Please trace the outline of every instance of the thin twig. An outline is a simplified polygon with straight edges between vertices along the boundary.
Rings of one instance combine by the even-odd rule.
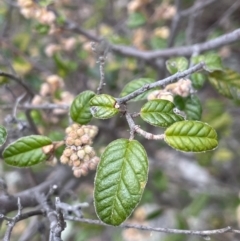
[[[46,215],[50,223],[49,240],[50,241],[62,241],[61,236],[61,227],[58,225],[60,224],[59,219],[58,213],[53,209],[53,206],[50,199],[49,199],[47,195],[36,193],[36,197],[38,201],[42,208],[46,211]],[[50,189],[50,193],[52,193],[52,189]]]
[[[171,28],[170,35],[168,41],[168,47],[172,47],[174,44],[175,39],[178,32],[179,26],[181,22],[181,18],[182,16],[180,10],[181,0],[175,0],[175,5],[177,12],[174,17],[171,24]]]
[[[8,220],[10,219],[5,217],[6,220],[7,218],[8,222],[8,227],[6,231],[4,236],[3,241],[9,241],[11,236],[12,231],[15,225],[19,220],[20,216],[21,218],[21,214],[23,207],[22,209],[20,198],[18,197],[17,203],[18,207],[18,211],[16,216],[10,220]]]
[[[198,43],[193,45],[187,46],[178,47],[170,48],[159,50],[141,51],[135,48],[127,46],[119,45],[110,45],[111,48],[114,52],[125,56],[138,58],[147,61],[158,58],[166,58],[176,56],[186,56],[190,57],[196,50],[196,48],[199,49],[199,53],[206,51],[212,50],[223,46],[228,45],[240,40],[240,29],[235,30],[235,31],[228,33],[216,38],[203,43]],[[80,28],[78,24],[72,23],[68,23],[70,24],[65,25],[65,29],[67,29],[76,33],[83,35],[89,39],[98,42],[102,39],[95,36]],[[216,1],[217,0],[210,0],[191,8],[180,13],[183,16],[187,16],[191,13],[199,10],[203,8]]]
[[[18,222],[31,217],[34,216],[41,215],[45,215],[45,211],[40,209],[36,210],[33,210],[25,213],[21,213],[21,215],[19,215],[17,220],[15,221]],[[0,215],[0,219],[3,219],[10,222],[14,219],[12,218],[8,217],[1,214]]]
[[[100,94],[102,90],[104,85],[105,85],[104,78],[105,77],[104,72],[104,68],[105,60],[104,56],[100,56],[99,59],[99,64],[100,80],[99,85],[97,89],[97,94]]]
[[[57,197],[55,199],[55,205],[56,209],[57,217],[58,220],[57,225],[54,230],[55,237],[58,238],[59,238],[60,241],[61,239],[61,234],[64,230],[66,226],[66,221],[65,223],[61,208],[59,208],[58,204],[61,203],[60,199],[61,198]]]
[[[230,17],[240,6],[240,1],[238,0],[239,1],[235,1],[221,16],[217,16],[220,18],[215,22],[205,31],[204,36],[208,36],[217,26],[222,24],[225,21],[230,18]]]
[[[81,210],[82,208],[89,207],[89,204],[85,202],[86,203],[81,203],[74,205],[70,205],[66,203],[62,202],[59,202],[55,204],[57,208],[61,209],[63,211],[64,215],[71,215],[73,214],[78,217],[83,217],[83,214]]]
[[[50,103],[39,105],[34,105],[27,103],[23,104],[20,104],[18,105],[18,109],[29,110],[48,110],[59,109],[63,109],[68,110],[69,106],[70,105],[64,104],[54,104]],[[15,106],[11,105],[2,105],[1,108],[4,109],[11,109]]]
[[[20,102],[26,95],[26,93],[24,93],[16,99],[15,104],[14,106],[12,115],[14,119],[17,119],[16,114],[17,112],[17,108]]]
[[[182,72],[179,72],[171,76],[164,79],[151,84],[147,84],[135,91],[121,98],[116,99],[119,105],[126,102],[143,93],[150,89],[152,89],[158,87],[166,86],[166,85],[174,82],[191,74],[201,70],[203,69],[205,64],[204,63],[200,63]]]
[[[153,134],[145,131],[142,129],[137,125],[135,123],[133,119],[131,114],[130,113],[126,113],[126,119],[130,128],[130,138],[129,138],[130,140],[134,139],[134,134],[135,132],[141,135],[147,139],[152,140],[160,140],[164,139],[165,134],[155,135]]]
[[[64,166],[59,166],[54,169],[54,170],[44,182],[33,188],[18,193],[14,195],[1,195],[0,198],[0,213],[5,214],[12,211],[17,210],[17,197],[21,197],[21,204],[24,208],[27,207],[35,207],[39,203],[34,194],[35,193],[40,193],[47,194],[49,191],[49,187],[53,185],[56,185],[64,189],[64,184],[72,178],[72,171]]]
[[[129,126],[130,130],[130,135],[129,140],[133,140],[134,138],[135,130],[135,126],[136,126],[133,119],[132,118],[131,114],[130,113],[126,113],[125,116]]]
[[[200,13],[200,9],[199,11],[195,11],[191,13],[188,17],[188,22],[186,30],[186,45],[190,45],[193,44],[194,31],[196,30],[195,27],[195,21],[197,17]],[[197,8],[197,4],[198,5],[202,3],[198,0],[195,0],[195,2],[193,8],[196,6]]]
[[[124,228],[132,228],[142,230],[159,232],[171,234],[181,234],[190,235],[203,236],[203,237],[207,236],[220,234],[227,233],[234,233],[239,234],[240,230],[235,230],[231,228],[233,227],[228,226],[224,228],[211,230],[186,230],[167,228],[160,228],[162,227],[156,228],[152,227],[143,225],[124,223],[117,227]],[[81,218],[69,216],[64,218],[67,220],[72,221],[76,221],[84,223],[92,224],[96,225],[107,226],[115,227],[117,226],[112,226],[104,223],[98,220],[94,220]]]
[[[112,50],[119,54],[126,56],[138,58],[143,59],[147,61],[149,61],[156,58],[160,58],[178,56],[186,56],[190,57],[197,47],[199,49],[199,53],[200,53],[218,48],[235,42],[239,40],[240,40],[240,29],[238,29],[234,31],[203,43],[198,43],[193,45],[187,46],[177,47],[160,50],[141,51],[132,47],[117,45],[112,46]]]
[[[22,80],[22,79],[19,78],[14,75],[0,71],[0,76],[2,76],[13,80],[22,86],[30,96],[30,97],[34,97],[35,94],[34,93]]]
[[[192,14],[193,13],[197,12],[203,9],[204,8],[208,7],[209,5],[219,0],[207,0],[199,2],[199,4],[195,4],[191,7],[181,12],[181,16],[184,17],[186,17]]]

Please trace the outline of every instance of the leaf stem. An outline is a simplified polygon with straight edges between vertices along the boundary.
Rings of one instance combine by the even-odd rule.
[[[131,114],[130,113],[126,113],[126,115],[125,113],[126,119],[130,128],[130,138],[128,139],[133,140],[134,138],[134,134],[137,133],[141,135],[147,139],[154,140],[160,140],[164,139],[165,135],[164,134],[156,135],[155,135],[151,133],[147,132],[140,128],[140,126],[136,125],[133,119]]]

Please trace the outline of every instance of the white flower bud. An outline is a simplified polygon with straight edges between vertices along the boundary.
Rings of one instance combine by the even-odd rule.
[[[82,143],[81,139],[76,139],[74,143],[75,147],[76,145],[77,147],[82,145]]]
[[[85,153],[88,154],[92,152],[93,150],[94,149],[90,146],[88,145],[87,144],[84,148]]]
[[[80,160],[76,160],[73,162],[73,166],[76,167],[80,166],[81,163]]]
[[[74,123],[74,125],[73,123],[71,127],[76,130],[80,128],[82,126],[76,123]]]
[[[69,158],[63,155],[60,157],[60,162],[64,164],[67,164],[69,162]]]
[[[65,129],[65,133],[68,134],[73,131],[72,127],[70,126]]]
[[[77,135],[80,137],[82,137],[84,134],[84,130],[81,128],[80,127],[77,131]]]
[[[82,149],[78,151],[77,154],[79,158],[79,159],[83,160],[85,155],[85,151]]]
[[[86,134],[82,136],[81,139],[82,143],[85,144],[89,144],[90,143],[90,139],[88,135],[87,136]]]
[[[84,157],[84,162],[89,162],[90,158],[90,157],[87,153]]]
[[[70,159],[73,163],[75,161],[78,160],[78,155],[76,153],[72,153],[74,154],[71,154]]]
[[[63,155],[67,157],[68,157],[72,156],[70,155],[73,154],[73,150],[70,149],[72,148],[67,148],[63,151]]]
[[[71,137],[67,137],[66,142],[65,140],[66,145],[70,146],[74,145],[74,141],[76,141]]]

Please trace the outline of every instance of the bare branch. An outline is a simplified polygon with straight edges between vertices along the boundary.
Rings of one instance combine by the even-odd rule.
[[[14,119],[17,119],[16,115],[17,111],[17,108],[20,102],[26,95],[26,93],[23,94],[17,98],[13,109],[13,114],[12,115]]]
[[[29,110],[45,110],[62,109],[66,109],[66,111],[69,107],[69,105],[65,104],[54,104],[50,103],[39,105],[34,105],[27,103],[23,104],[19,104],[17,107],[18,109]],[[15,106],[11,105],[2,105],[1,108],[4,109],[11,109]]]
[[[217,1],[218,0],[204,0],[206,1],[201,1],[197,4],[195,4],[191,7],[181,12],[181,16],[184,17],[186,17],[190,15],[195,12],[197,12],[208,6],[213,3]]]
[[[10,218],[4,218],[8,220],[8,227],[4,236],[3,241],[9,241],[10,239],[11,234],[13,229],[15,225],[19,220],[19,219],[21,216],[22,208],[20,198],[18,198],[17,203],[18,207],[18,211],[15,217],[10,220],[8,219]]]
[[[56,210],[54,210],[54,208],[51,202],[50,196],[49,198],[48,195],[40,194],[41,193],[36,193],[36,197],[39,202],[39,203],[46,212],[46,215],[50,223],[50,230],[49,237],[49,241],[62,241],[61,236],[62,231],[65,229],[66,225],[65,221],[60,208],[57,205],[60,201],[60,200],[57,196],[56,198],[56,206],[55,204]],[[51,188],[49,194],[50,194],[54,191]]]
[[[226,233],[234,233],[239,234],[240,230],[236,230],[232,229],[233,228],[229,226],[224,228],[211,230],[183,230],[179,229],[163,228],[156,228],[148,226],[135,224],[131,224],[125,223],[127,224],[122,224],[117,227],[124,228],[132,228],[142,230],[159,232],[171,234],[180,234],[191,235],[200,236],[204,237],[214,235]],[[91,224],[105,226],[116,227],[104,223],[98,220],[94,220],[81,218],[69,216],[64,218],[67,220],[72,221],[76,221]]]
[[[13,80],[22,86],[31,97],[34,97],[35,94],[34,93],[29,87],[29,86],[24,83],[21,78],[19,78],[14,75],[0,71],[0,76],[2,76]]]
[[[98,60],[99,64],[100,80],[99,85],[97,89],[97,94],[100,94],[102,90],[104,85],[105,85],[104,80],[104,67],[105,61],[103,56],[102,56],[100,57],[99,58],[99,62]]]
[[[150,61],[157,58],[166,58],[176,56],[191,56],[198,48],[198,52],[200,53],[211,50],[216,49],[223,46],[228,45],[240,40],[240,28],[234,31],[223,35],[212,40],[206,41],[208,42],[194,44],[194,45],[170,48],[159,50],[142,51],[132,47],[120,45],[111,45],[111,48],[115,53],[130,57],[133,57],[145,60],[146,61]],[[73,23],[68,23],[64,25],[64,29],[69,30],[82,35],[93,41],[100,42],[101,38],[95,36],[80,28],[77,24]],[[186,10],[181,12],[181,16],[188,16],[192,13],[201,9],[216,1],[217,0],[210,0],[202,3],[192,7]]]
[[[212,40],[206,41],[208,42],[194,44],[194,45],[178,47],[170,48],[165,49],[161,50],[141,51],[136,49],[132,47],[117,45],[112,46],[112,50],[117,53],[122,55],[143,59],[147,61],[149,61],[156,58],[160,58],[178,56],[188,56],[190,57],[198,48],[198,52],[201,53],[205,51],[211,50],[230,44],[240,40],[240,29],[238,29],[230,33],[226,34],[225,34]]]
[[[79,24],[72,22],[67,21],[66,23],[65,21],[65,25],[62,28],[66,30],[74,32],[84,36],[90,40],[96,42],[98,42],[102,39],[98,37],[81,28],[80,26],[79,28]]]
[[[180,10],[181,0],[175,0],[175,4],[177,11],[177,12],[173,19],[171,24],[171,28],[170,35],[168,41],[168,47],[172,47],[174,44],[175,38],[178,32],[178,26],[180,25],[181,21],[181,14]]]
[[[132,119],[132,115],[128,113],[125,114],[127,115],[125,115],[129,126],[130,128],[130,140],[134,139],[134,134],[135,132],[141,135],[147,139],[156,140],[160,140],[164,139],[164,134],[156,135],[153,134],[145,131],[139,127],[139,126],[135,124],[134,120]]]
[[[145,92],[150,89],[156,88],[157,87],[161,87],[174,82],[191,74],[198,71],[202,70],[204,67],[204,63],[200,63],[182,72],[179,72],[171,76],[164,79],[151,84],[147,84],[137,90],[133,92],[128,95],[121,98],[116,99],[119,104],[119,105],[128,101]]]
[[[200,36],[203,35],[203,36],[207,36],[218,26],[222,26],[220,25],[224,23],[224,21],[228,20],[233,13],[240,7],[240,1],[235,1],[221,16],[217,16],[219,17],[216,21],[216,22],[211,25],[205,32],[206,33],[201,33]]]
[[[33,188],[24,191],[16,194],[14,195],[1,195],[0,198],[0,213],[5,214],[11,211],[16,210],[17,210],[17,198],[19,197],[21,200],[21,204],[23,208],[28,207],[34,207],[39,204],[36,198],[35,193],[42,193],[47,194],[51,186],[54,185],[61,187],[72,177],[72,172],[70,169],[63,166],[59,166],[55,168],[54,169],[54,170],[49,176],[46,181]]]
[[[81,209],[87,207],[89,207],[89,204],[85,202],[86,203],[81,203],[74,205],[70,205],[66,203],[62,202],[58,202],[57,204],[56,202],[56,208],[58,208],[62,210],[64,214],[65,215],[69,215],[73,214],[78,217],[81,217],[82,219],[83,215]]]

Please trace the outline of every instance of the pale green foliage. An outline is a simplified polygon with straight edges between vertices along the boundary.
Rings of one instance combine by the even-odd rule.
[[[97,95],[93,98],[90,101],[90,109],[92,114],[95,118],[102,119],[107,119],[112,117],[118,113],[119,111],[119,110],[116,106],[116,100],[111,96],[104,94],[100,94],[102,95]]]
[[[167,61],[166,62],[166,67],[170,74],[174,74],[178,72],[179,71],[183,71],[187,69],[188,67],[188,60],[184,57],[175,57],[177,58],[172,58]]]
[[[172,125],[168,128],[166,129],[165,134],[165,140],[167,144],[168,144],[172,147],[178,150],[188,152],[201,152],[205,151],[212,150],[217,147],[218,143],[217,138],[217,133],[212,127],[205,123],[197,121],[180,121],[182,122],[177,122]]]

